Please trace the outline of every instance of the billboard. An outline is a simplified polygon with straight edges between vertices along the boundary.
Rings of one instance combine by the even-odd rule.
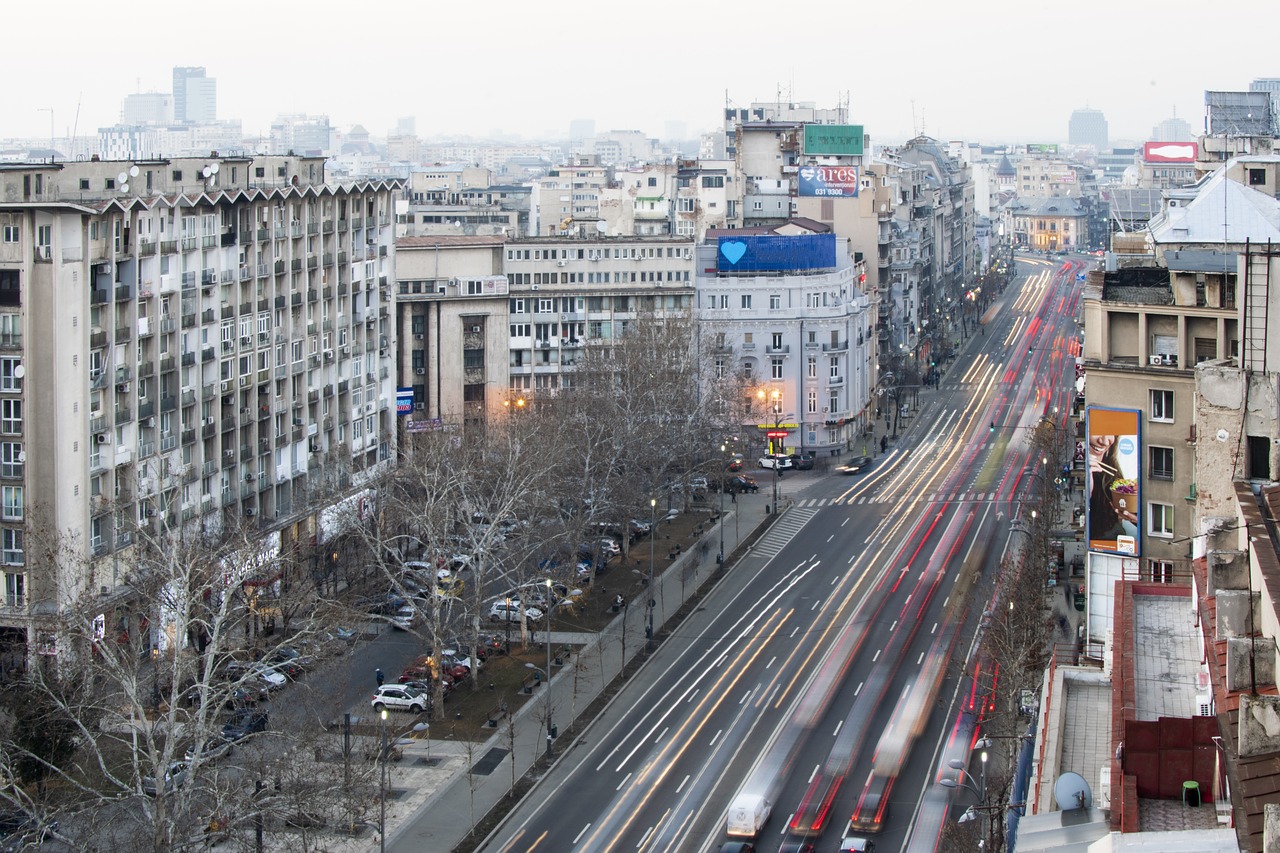
[[[410,414],[414,411],[414,392],[412,387],[401,386],[397,388],[396,398],[397,406],[397,416],[403,416]]]
[[[1088,470],[1086,524],[1089,550],[1140,556],[1140,533],[1142,526],[1140,411],[1089,407],[1086,413],[1086,442]]]
[[[857,197],[859,189],[859,169],[855,166],[803,166],[798,169],[797,195],[801,197]]]
[[[1197,155],[1197,146],[1195,142],[1145,142],[1143,150],[1143,161],[1149,163],[1194,163]]]
[[[809,155],[846,156],[861,156],[864,152],[864,130],[862,125],[845,125],[805,124],[804,129],[804,154]]]
[[[808,234],[804,235],[751,235],[719,237],[716,258],[718,272],[760,271],[777,272],[814,269],[824,269],[837,267],[835,234]]]
[[[1027,145],[1027,154],[1044,154],[1057,155],[1059,152],[1059,144],[1031,143]]]

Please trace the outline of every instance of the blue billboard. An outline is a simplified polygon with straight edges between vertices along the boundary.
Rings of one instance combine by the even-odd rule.
[[[402,416],[410,414],[414,411],[414,392],[412,387],[399,386],[396,393],[397,411],[397,416]]]
[[[783,272],[816,269],[829,269],[837,266],[835,234],[809,234],[805,235],[760,235],[722,236],[718,238],[717,272],[757,271],[762,272]]]
[[[802,197],[857,197],[859,189],[859,175],[857,166],[802,166],[798,171],[797,196]]]

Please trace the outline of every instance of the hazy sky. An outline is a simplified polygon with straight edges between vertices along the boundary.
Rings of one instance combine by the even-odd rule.
[[[1085,105],[1104,111],[1112,140],[1145,140],[1154,124],[1175,114],[1201,130],[1205,89],[1245,90],[1256,77],[1280,77],[1280,62],[1271,47],[1275,2],[1245,0],[1222,7],[1219,24],[1211,7],[1087,0],[1063,3],[819,0],[796,5],[758,0],[653,0],[649,2],[389,0],[286,2],[282,0],[222,0],[217,3],[57,0],[52,4],[5,2],[0,74],[8,81],[0,108],[0,137],[49,136],[51,108],[56,134],[87,133],[117,121],[125,93],[171,89],[172,65],[203,65],[218,82],[218,118],[241,118],[246,134],[264,133],[277,113],[326,113],[340,129],[361,122],[374,136],[383,136],[399,116],[416,116],[418,135],[513,133],[529,138],[565,135],[573,118],[594,118],[597,130],[636,129],[661,137],[667,121],[685,122],[691,134],[718,126],[727,95],[736,106],[781,97],[829,108],[847,95],[851,118],[879,141],[898,141],[921,131],[942,140],[1065,141],[1070,112]]]

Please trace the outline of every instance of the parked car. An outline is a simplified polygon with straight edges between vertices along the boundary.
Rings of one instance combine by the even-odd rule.
[[[744,464],[744,460],[741,453],[735,453],[730,456],[726,467],[729,472],[736,472],[742,470]]]
[[[850,459],[847,463],[837,466],[836,470],[841,473],[847,475],[851,475],[861,473],[867,469],[871,463],[871,457],[867,456],[858,456]]]
[[[791,460],[791,467],[797,470],[809,470],[813,469],[815,461],[815,457],[813,453],[807,452],[802,453],[791,453],[788,458]]]
[[[32,814],[23,809],[7,809],[0,813],[0,853],[13,853],[27,849],[32,845],[39,846],[51,834],[58,830],[58,821],[43,823]]]
[[[209,761],[232,754],[234,743],[219,736],[207,738],[203,743],[194,743],[185,751],[185,759],[189,764],[198,761]]]
[[[730,478],[725,482],[725,491],[731,494],[745,493],[748,492],[753,493],[758,492],[759,488],[757,481],[753,478],[749,476],[741,474]]]
[[[252,662],[232,661],[223,668],[223,677],[230,681],[244,681],[251,691],[262,686],[270,690],[280,689],[288,682],[287,677],[273,667],[262,662]]]
[[[517,602],[497,601],[490,606],[489,621],[494,622],[520,622],[522,617],[521,605]],[[544,616],[544,612],[534,607],[530,606],[523,609],[523,618],[530,622],[540,621]]]
[[[220,735],[223,740],[233,744],[241,741],[256,733],[265,731],[269,721],[269,714],[264,710],[246,708],[235,712],[222,727]]]
[[[378,688],[373,697],[371,703],[374,710],[379,712],[384,709],[406,710],[415,713],[423,713],[430,707],[431,701],[428,694],[415,688],[400,684],[392,685],[384,684]]]
[[[419,614],[417,608],[410,604],[405,604],[389,617],[390,625],[394,628],[407,631],[411,629],[418,620]]]
[[[176,761],[170,763],[164,772],[161,790],[166,794],[171,793],[186,782],[189,771],[187,763],[183,761]],[[156,780],[152,775],[143,776],[142,783],[143,792],[151,796],[156,796],[158,792]]]
[[[788,469],[792,467],[792,461],[789,456],[782,454],[768,454],[759,458],[759,465],[761,468],[782,470]]]
[[[231,690],[224,703],[224,707],[228,710],[237,710],[241,708],[252,707],[268,701],[268,692],[265,686],[250,685],[239,685]]]
[[[315,660],[314,656],[306,654],[291,646],[280,646],[273,650],[265,659],[269,663],[291,662],[305,670],[314,666]]]
[[[649,521],[640,519],[631,519],[628,523],[628,527],[630,532],[633,537],[637,537],[647,535],[651,532],[652,527]]]

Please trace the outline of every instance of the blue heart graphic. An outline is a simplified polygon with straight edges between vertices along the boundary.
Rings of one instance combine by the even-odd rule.
[[[745,243],[740,241],[725,241],[720,244],[720,249],[721,253],[731,264],[735,264],[742,258],[746,251],[747,247]]]

